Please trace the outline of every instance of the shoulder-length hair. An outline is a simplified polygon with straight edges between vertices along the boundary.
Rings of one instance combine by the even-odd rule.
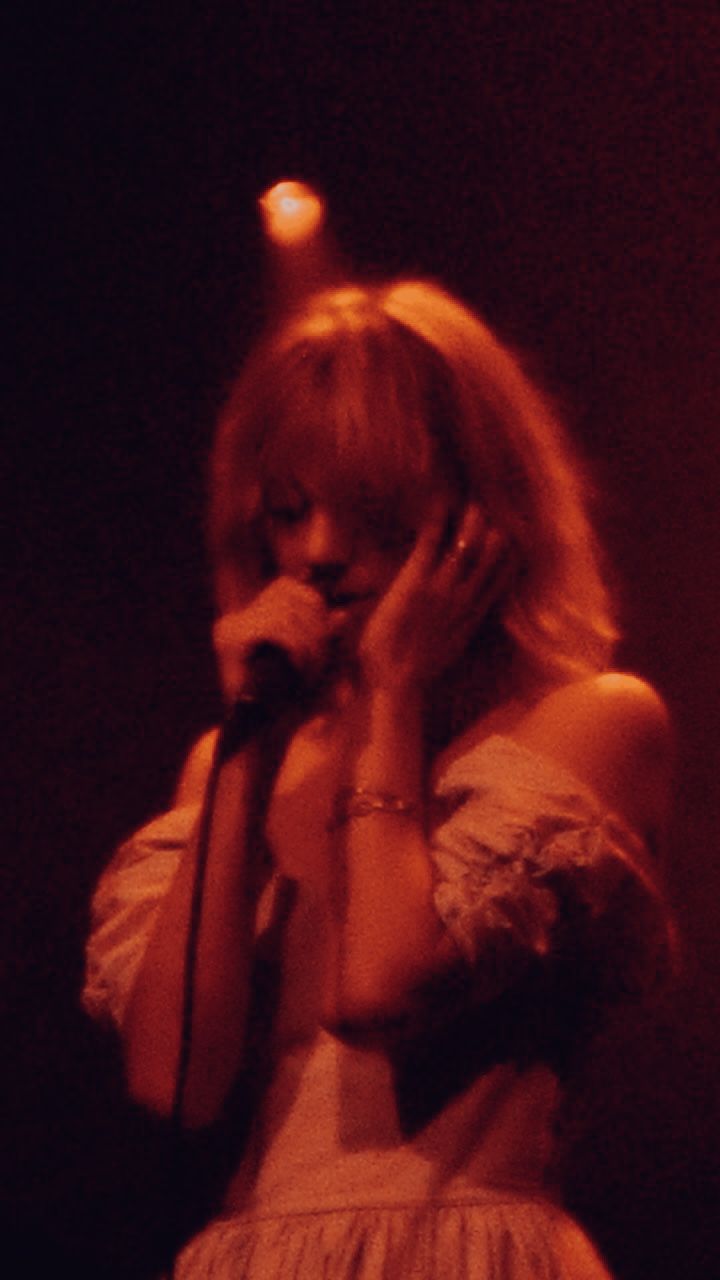
[[[515,569],[495,610],[497,622],[515,657],[544,681],[580,678],[607,667],[618,635],[601,566],[601,556],[588,513],[589,489],[580,462],[548,400],[524,372],[520,362],[479,317],[432,282],[403,280],[378,286],[349,286],[318,294],[256,348],[236,382],[220,421],[210,467],[209,540],[219,610],[224,612],[242,604],[266,581],[271,571],[263,535],[263,498],[269,478],[300,463],[314,470],[331,499],[380,527],[386,522],[415,529],[426,500],[441,478],[459,500],[480,502],[491,525],[502,533]]]

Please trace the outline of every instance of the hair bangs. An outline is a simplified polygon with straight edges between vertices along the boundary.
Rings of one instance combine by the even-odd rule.
[[[439,462],[436,445],[428,423],[425,397],[410,359],[398,360],[386,335],[362,332],[344,334],[344,341],[318,351],[318,343],[302,344],[286,363],[281,384],[277,386],[266,418],[258,461],[261,485],[281,479],[300,479],[312,488],[313,496],[357,515],[414,526],[437,476]]]

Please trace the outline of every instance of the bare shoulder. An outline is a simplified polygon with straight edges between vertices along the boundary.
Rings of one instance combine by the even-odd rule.
[[[213,759],[218,733],[216,728],[201,735],[191,748],[180,773],[174,797],[174,804],[178,807],[200,802],[204,794]]]
[[[572,743],[578,734],[584,739],[589,733],[594,740],[610,734],[614,740],[619,735],[624,742],[660,747],[670,739],[670,718],[664,702],[652,685],[635,675],[619,672],[607,672],[558,687],[544,697],[522,718],[517,727],[518,734],[527,735],[538,733],[558,738],[558,749],[566,742]]]
[[[523,717],[511,734],[520,743],[562,764],[655,844],[667,818],[673,767],[673,737],[669,714],[663,699],[649,683],[629,673],[608,672],[562,686],[548,694]]]

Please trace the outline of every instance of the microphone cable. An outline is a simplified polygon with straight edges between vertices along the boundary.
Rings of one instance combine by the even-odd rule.
[[[248,661],[247,687],[229,709],[222,723],[215,745],[197,832],[196,865],[184,959],[180,1039],[171,1118],[172,1125],[178,1130],[182,1128],[182,1115],[191,1055],[198,946],[213,818],[220,775],[223,765],[252,741],[273,719],[282,705],[298,701],[306,690],[303,679],[284,650],[268,641],[258,646]]]

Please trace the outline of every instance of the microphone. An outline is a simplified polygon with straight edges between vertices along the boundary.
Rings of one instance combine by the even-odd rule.
[[[219,747],[221,759],[226,760],[242,748],[273,721],[281,711],[300,704],[307,696],[309,688],[307,679],[294,662],[287,650],[272,641],[260,641],[246,658],[244,682],[226,716],[221,730]]]
[[[264,707],[269,711],[276,711],[289,701],[294,701],[307,690],[307,681],[285,648],[273,641],[261,641],[253,648],[246,661],[246,674],[244,684],[236,701],[244,703],[253,702]]]

